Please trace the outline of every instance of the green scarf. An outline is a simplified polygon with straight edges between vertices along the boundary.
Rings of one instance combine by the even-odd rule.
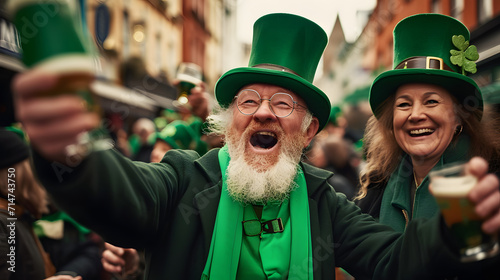
[[[35,222],[33,226],[35,234],[39,237],[47,237],[52,238],[51,233],[54,233],[54,229],[57,228],[56,223],[68,223],[75,227],[78,231],[80,240],[85,240],[85,236],[91,232],[90,230],[85,227],[81,225],[72,218],[69,215],[62,211],[58,211],[47,215],[42,217],[42,218]],[[61,227],[61,230],[64,230],[64,227]],[[60,234],[63,235],[62,231]],[[58,235],[58,233],[55,234]]]
[[[229,196],[226,183],[227,179],[226,170],[230,160],[226,145],[218,151],[219,160],[222,176],[222,190],[220,199],[208,258],[201,279],[205,280],[208,279],[220,280],[229,279],[236,279],[237,272],[243,238],[242,225],[244,209],[243,205],[235,201]],[[285,267],[289,265],[289,270],[288,279],[313,279],[312,254],[308,198],[305,178],[302,170],[299,165],[295,183],[299,186],[290,195],[289,203],[290,205],[290,214],[291,236],[288,233],[288,239],[279,238],[275,241],[271,241],[265,246],[272,246],[273,242],[287,242],[291,246],[290,257],[280,258],[269,258],[265,256],[262,258],[267,264],[263,267]],[[304,257],[307,256],[307,265],[305,269],[304,265]],[[267,262],[274,262],[268,266]],[[281,245],[276,243],[277,246]]]
[[[398,167],[391,176],[385,188],[381,204],[380,217],[380,223],[390,226],[399,232],[404,232],[406,227],[406,221],[402,211],[405,210],[408,215],[409,220],[416,218],[431,218],[439,212],[438,206],[434,198],[429,191],[429,179],[427,175],[416,190],[413,205],[413,209],[411,209],[410,192],[410,184],[414,183],[413,178],[413,168],[410,156],[405,153]],[[468,153],[470,140],[467,135],[461,135],[457,141],[449,145],[434,168],[438,167],[448,163],[466,161],[470,158]]]

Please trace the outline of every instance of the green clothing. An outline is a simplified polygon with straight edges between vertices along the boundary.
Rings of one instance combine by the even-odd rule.
[[[238,265],[237,275],[237,279],[263,279],[265,276],[264,269],[262,265],[262,262],[259,251],[260,243],[260,235],[254,236],[248,236],[244,235],[242,240],[241,255],[240,260],[246,260],[244,261],[240,261]],[[245,206],[243,217],[245,221],[256,219],[258,219],[252,205]],[[276,218],[279,207],[274,206],[273,209],[276,214],[275,218]]]
[[[392,174],[391,178],[385,189],[381,204],[380,215],[380,223],[385,224],[390,226],[399,232],[404,232],[408,222],[414,218],[418,218],[422,217],[427,218],[432,217],[439,214],[439,209],[435,199],[429,191],[429,180],[427,175],[415,192],[414,197],[410,196],[410,185],[414,183],[413,174],[410,161],[406,160],[410,157],[405,156],[401,162],[396,172]]]
[[[173,150],[168,152],[161,163],[151,163],[133,162],[112,150],[97,152],[90,155],[77,167],[69,167],[46,161],[34,154],[34,165],[39,178],[60,207],[80,223],[98,233],[107,241],[118,246],[144,248],[146,253],[146,279],[200,279],[209,251],[221,189],[221,174],[217,157],[218,149],[213,149],[202,157],[193,151]],[[442,220],[439,216],[426,221],[418,219],[410,223],[403,237],[386,226],[380,224],[368,215],[361,214],[360,209],[341,194],[337,194],[326,180],[332,174],[301,162],[308,188],[314,279],[334,279],[334,270],[336,266],[342,267],[358,279],[438,279],[445,275],[456,273],[468,266],[458,262],[457,252],[449,242],[450,236]],[[290,267],[296,270],[302,267]]]
[[[400,183],[396,184],[371,184],[368,188],[367,196],[357,202],[363,213],[367,213],[384,224],[390,226],[400,232],[404,232],[407,224],[413,219],[418,218],[429,218],[438,216],[437,204],[428,189],[429,179],[426,177],[415,193],[413,210],[410,201],[410,184],[413,183],[413,169],[410,157],[406,155],[402,159],[396,171],[392,175],[390,179]],[[500,263],[500,255],[495,258],[493,258],[472,264],[468,264],[467,271],[458,271],[447,279],[467,280],[500,279],[500,272],[498,269],[498,263]],[[468,151],[470,146],[467,135],[462,134],[457,142],[449,146],[436,166],[455,162],[466,161],[470,158]]]
[[[228,191],[226,170],[229,166],[230,158],[226,145],[218,151],[218,159],[222,176],[222,190],[219,204],[207,262],[203,272],[202,280],[214,279],[218,280],[243,279],[263,279],[276,280],[286,278],[313,279],[312,255],[307,187],[303,171],[298,164],[293,184],[297,186],[285,202],[280,205],[267,205],[263,207],[262,216],[262,221],[268,221],[273,224],[261,224],[261,220],[253,218],[253,222],[249,222],[248,217],[249,212],[254,213],[253,209],[245,206],[231,198]],[[252,242],[242,242],[248,233],[260,235],[259,239]],[[305,264],[306,269],[302,271],[291,271],[289,266],[301,266]],[[268,229],[275,231],[282,229],[281,233],[267,234]],[[276,218],[286,221],[280,226],[280,222]],[[252,250],[254,254],[247,254]],[[262,233],[265,228],[266,234]],[[241,223],[245,220],[245,225]]]
[[[410,185],[414,184],[412,163],[410,156],[405,154],[402,159],[398,167],[392,175],[385,189],[380,207],[380,222],[391,227],[400,232],[404,231],[409,221],[415,218],[430,218],[439,214],[439,208],[435,199],[429,191],[429,179],[427,175],[416,190],[413,199],[410,194]],[[456,144],[451,144],[445,151],[438,162],[435,167],[440,167],[446,164],[457,162],[464,162],[469,160],[468,150],[469,144],[467,137],[462,136]]]

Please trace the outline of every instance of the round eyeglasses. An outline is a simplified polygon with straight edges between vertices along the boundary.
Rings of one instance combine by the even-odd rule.
[[[289,116],[294,110],[296,105],[307,109],[306,107],[301,105],[296,102],[290,94],[286,93],[276,93],[268,99],[263,99],[257,91],[252,89],[245,89],[241,91],[235,96],[236,102],[237,107],[240,112],[245,115],[251,115],[255,114],[260,107],[263,100],[268,100],[270,109],[273,114],[277,117],[283,118]]]

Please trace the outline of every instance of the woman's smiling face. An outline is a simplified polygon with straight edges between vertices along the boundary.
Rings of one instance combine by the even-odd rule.
[[[407,84],[398,88],[395,95],[395,100],[393,112],[393,127],[395,139],[400,147],[415,160],[432,161],[437,161],[446,149],[452,140],[456,129],[460,124],[454,108],[455,103],[451,95],[446,89],[435,85],[417,83],[419,84]]]

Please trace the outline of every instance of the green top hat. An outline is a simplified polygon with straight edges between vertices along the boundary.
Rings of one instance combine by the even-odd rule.
[[[469,46],[469,31],[461,22],[451,17],[439,14],[417,14],[401,20],[394,29],[394,70],[387,71],[379,75],[374,81],[371,87],[369,99],[372,110],[376,118],[382,102],[395,93],[399,86],[410,83],[427,83],[441,86],[448,90],[465,108],[483,108],[483,101],[478,85],[470,78],[466,76],[466,72],[476,73],[476,67],[474,61],[478,59],[476,46]]]
[[[234,97],[243,86],[253,83],[265,83],[280,86],[292,91],[304,99],[309,109],[319,121],[320,131],[328,121],[330,110],[330,102],[327,96],[319,89],[312,84],[317,66],[327,42],[327,36],[323,29],[313,22],[300,16],[288,14],[268,14],[255,21],[252,46],[248,67],[244,67],[233,69],[222,75],[215,87],[215,96],[218,102],[223,108],[230,105]]]
[[[170,145],[174,149],[188,149],[197,151],[201,155],[207,152],[207,146],[203,143],[199,137],[188,124],[183,121],[177,120],[167,125],[162,131],[157,133],[157,141],[161,140],[165,142]]]

